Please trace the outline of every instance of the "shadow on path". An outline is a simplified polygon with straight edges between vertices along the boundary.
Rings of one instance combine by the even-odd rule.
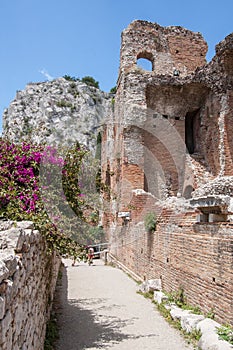
[[[110,305],[108,300],[108,307],[103,306],[108,299],[100,298],[81,299],[79,300],[73,299],[67,300],[67,289],[68,285],[67,280],[67,269],[63,266],[62,277],[62,286],[58,286],[54,306],[57,317],[58,324],[60,332],[60,337],[56,344],[55,349],[58,350],[81,350],[90,348],[99,349],[105,349],[128,339],[136,339],[144,337],[144,335],[132,335],[123,333],[123,328],[134,323],[135,318],[123,320],[115,316],[106,316],[106,311],[107,311],[113,308],[115,309],[123,307],[115,304]],[[147,334],[146,337],[151,336],[155,337],[157,334]]]

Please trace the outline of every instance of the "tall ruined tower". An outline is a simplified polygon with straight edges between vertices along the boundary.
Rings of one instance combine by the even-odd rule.
[[[104,227],[108,233],[111,246],[110,250],[112,254],[134,272],[144,278],[153,277],[162,279],[164,289],[172,290],[177,289],[182,285],[190,301],[198,302],[198,295],[212,295],[203,307],[203,311],[211,308],[216,301],[216,295],[222,291],[217,287],[209,284],[211,274],[219,275],[219,284],[226,280],[225,291],[227,295],[223,302],[225,311],[218,310],[218,317],[232,322],[227,302],[232,294],[232,283],[228,281],[232,271],[228,258],[233,247],[226,245],[221,252],[225,257],[209,270],[208,263],[204,272],[207,276],[202,291],[192,285],[193,281],[200,286],[200,270],[205,262],[216,260],[215,252],[222,243],[221,230],[225,232],[225,239],[230,245],[232,234],[230,223],[233,214],[231,197],[233,192],[233,140],[232,136],[233,110],[233,34],[229,35],[223,42],[216,46],[216,55],[210,63],[206,64],[207,45],[200,33],[194,33],[181,27],[162,27],[157,24],[144,21],[134,21],[123,31],[120,58],[120,66],[113,114],[107,121],[102,141],[102,178],[111,191],[105,198],[105,208],[102,219]],[[152,212],[157,218],[156,230],[152,236],[145,231],[144,221],[146,215]],[[141,58],[148,60],[151,66],[151,70],[143,70],[138,63]],[[222,226],[217,228],[214,242],[212,236],[217,224]],[[203,244],[207,247],[205,259],[203,255]],[[189,253],[191,245],[196,258]],[[202,237],[201,241],[196,240],[196,234]]]
[[[137,64],[137,60],[141,58],[148,59],[152,64],[152,73],[158,75],[168,75],[172,76],[175,70],[179,70],[182,77],[194,72],[197,67],[203,66],[206,62],[205,57],[207,50],[207,45],[200,33],[194,33],[181,27],[177,27],[173,26],[164,28],[155,23],[152,23],[144,21],[134,21],[129,26],[122,34],[122,40],[120,60],[120,78],[122,73],[134,72]]]
[[[107,125],[105,136],[106,147],[103,147],[104,175],[106,183],[111,184],[112,190],[117,193],[118,199],[116,203],[118,211],[126,210],[132,198],[132,190],[140,189],[145,191],[144,198],[148,192],[158,199],[166,199],[167,196],[181,194],[186,191],[185,197],[190,195],[193,180],[184,176],[187,169],[185,162],[186,145],[193,154],[199,147],[194,137],[199,135],[198,127],[200,110],[203,105],[208,89],[200,82],[192,82],[190,75],[199,67],[205,65],[206,61],[207,44],[199,33],[193,33],[181,27],[170,27],[164,28],[156,24],[143,21],[134,21],[122,34],[122,39],[119,76],[115,104],[114,118]],[[151,62],[152,71],[147,71],[140,68],[137,63],[141,57]],[[109,177],[109,172],[116,174]]]

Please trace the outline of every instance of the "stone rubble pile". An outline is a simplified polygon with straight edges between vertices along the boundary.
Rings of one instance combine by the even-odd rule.
[[[232,349],[232,345],[229,342],[221,340],[217,334],[216,329],[221,326],[219,323],[209,318],[205,318],[204,316],[199,314],[195,314],[190,310],[185,310],[179,307],[174,303],[169,303],[167,295],[162,292],[162,288],[161,279],[149,279],[140,284],[138,290],[143,293],[154,292],[153,300],[158,304],[164,303],[166,309],[170,311],[170,314],[173,320],[180,322],[182,328],[185,332],[190,333],[196,330],[201,332],[201,337],[198,343],[198,348],[202,350],[228,350]]]
[[[201,187],[200,187],[193,192],[192,195],[193,198],[198,197],[202,197],[212,195],[227,195],[232,197],[233,195],[233,176],[223,176],[215,178],[213,181],[210,181],[206,184]]]

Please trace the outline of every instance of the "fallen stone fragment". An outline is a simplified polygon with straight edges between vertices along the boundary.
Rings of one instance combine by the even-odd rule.
[[[158,304],[162,304],[161,303],[168,300],[168,298],[163,292],[159,291],[154,291],[154,301],[158,303]]]
[[[191,333],[192,331],[196,329],[197,324],[201,321],[204,320],[204,316],[203,315],[193,314],[189,314],[187,315],[183,315],[185,316],[181,317],[181,323],[182,329],[184,329],[187,333]]]

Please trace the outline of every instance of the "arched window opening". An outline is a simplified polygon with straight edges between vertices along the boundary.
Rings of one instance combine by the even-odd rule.
[[[137,60],[137,65],[138,67],[144,69],[142,70],[151,71],[153,70],[152,63],[150,60],[143,58],[141,58]]]
[[[149,52],[142,52],[137,55],[137,66],[147,71],[153,71],[153,55]]]

